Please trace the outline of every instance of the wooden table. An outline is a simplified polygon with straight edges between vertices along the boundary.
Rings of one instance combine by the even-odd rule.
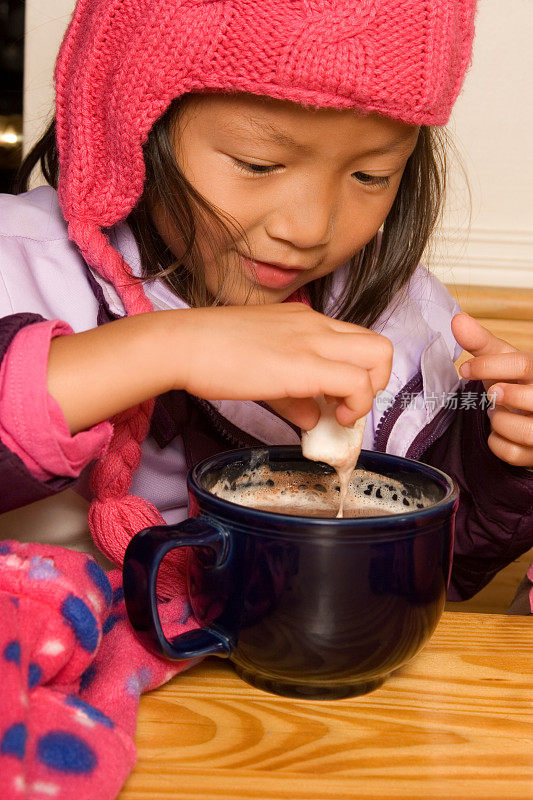
[[[430,642],[410,664],[394,674],[381,688],[366,696],[330,702],[293,701],[254,690],[237,678],[227,660],[208,659],[141,700],[137,739],[139,762],[120,796],[120,800],[360,800],[435,800],[533,800],[533,623],[530,617],[445,612]]]

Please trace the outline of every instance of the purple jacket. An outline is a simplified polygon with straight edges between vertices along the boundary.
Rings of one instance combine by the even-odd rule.
[[[444,287],[420,266],[408,285],[372,328],[392,339],[395,352],[390,382],[369,413],[363,446],[425,461],[454,476],[461,489],[450,599],[464,599],[478,592],[498,571],[533,545],[533,475],[496,459],[486,444],[489,427],[486,411],[473,398],[483,392],[482,384],[459,382],[453,363],[460,352],[451,334],[450,321],[458,307]],[[120,316],[125,312],[113,288],[87,267],[76,247],[69,241],[55,192],[47,186],[18,197],[0,195],[0,358],[20,327],[45,319],[61,318],[79,332]],[[155,503],[168,523],[187,517],[186,471],[199,459],[229,448],[262,444],[298,444],[300,432],[260,402],[206,401],[181,392],[172,392],[157,400],[150,436],[144,441],[142,465],[134,476],[131,491]],[[17,456],[0,444],[0,511],[6,511],[74,486],[74,482],[59,476],[45,483],[34,479]],[[123,255],[136,274],[140,274],[140,259],[134,239],[125,223],[109,232],[114,245]],[[185,304],[162,281],[150,281],[144,287],[155,308],[185,308]],[[347,266],[338,269],[328,313],[333,314],[346,274]],[[87,497],[88,466],[75,487]]]

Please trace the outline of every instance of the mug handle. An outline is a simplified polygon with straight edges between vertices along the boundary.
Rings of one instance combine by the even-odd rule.
[[[130,540],[125,553],[123,573],[123,587],[126,607],[129,619],[138,637],[146,648],[157,655],[162,655],[175,660],[185,660],[210,655],[229,656],[231,649],[229,637],[219,631],[207,627],[186,632],[169,639],[164,635],[158,611],[156,593],[157,576],[161,562],[165,555],[176,548],[187,546],[208,547],[215,553],[214,567],[220,567],[226,560],[229,543],[229,532],[217,528],[205,519],[190,518],[180,523],[150,527],[139,532]]]

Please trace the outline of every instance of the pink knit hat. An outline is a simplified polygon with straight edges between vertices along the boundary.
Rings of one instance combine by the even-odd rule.
[[[174,98],[189,92],[247,92],[314,106],[375,112],[412,124],[439,125],[446,123],[470,61],[476,0],[79,0],[56,64],[57,130],[60,169],[59,198],[71,237],[79,246],[87,262],[118,289],[128,315],[153,310],[141,286],[101,230],[126,218],[142,194],[145,174],[142,147],[154,122],[162,115]],[[123,413],[115,419],[115,434],[107,454],[94,468],[93,483],[96,499],[90,510],[90,527],[98,546],[119,565],[130,536],[145,526],[164,522],[155,507],[128,494],[132,473],[140,463],[140,446],[148,430],[153,401]]]

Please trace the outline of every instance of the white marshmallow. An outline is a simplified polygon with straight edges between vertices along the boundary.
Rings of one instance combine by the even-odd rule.
[[[350,468],[354,469],[360,454],[366,420],[366,416],[356,421],[352,428],[340,425],[335,416],[337,406],[335,402],[328,403],[322,396],[316,399],[322,412],[317,424],[312,430],[302,433],[302,450],[304,457],[314,461],[322,461],[332,466],[338,471]]]
[[[335,416],[337,404],[333,402],[328,402],[321,396],[316,398],[321,411],[321,415],[317,424],[314,428],[302,434],[302,451],[305,458],[315,461],[321,461],[333,467],[337,473],[340,485],[339,508],[337,517],[342,518],[345,500],[347,496],[350,478],[357,463],[361,451],[366,417],[359,418],[351,428],[339,424]]]

